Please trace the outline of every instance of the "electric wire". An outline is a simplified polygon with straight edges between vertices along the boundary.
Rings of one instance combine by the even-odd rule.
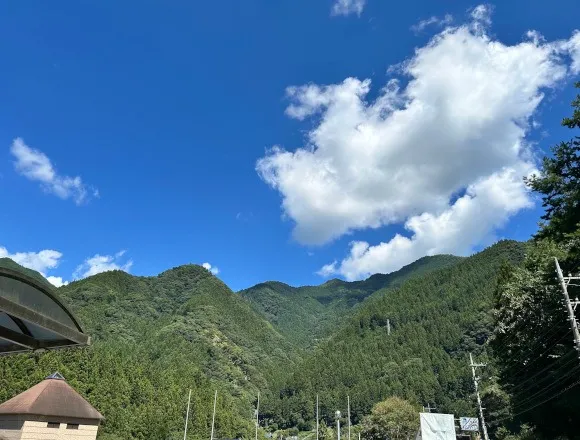
[[[517,403],[514,407],[519,407],[523,406],[533,400],[540,395],[544,394],[544,393],[563,381],[571,377],[580,369],[580,365],[579,365],[573,369],[567,374],[559,377],[551,384],[533,394],[522,401]]]
[[[508,416],[495,420],[496,424],[497,423],[505,420],[512,419],[540,406],[560,396],[571,389],[580,384],[580,379],[564,389],[552,396],[526,409],[515,414],[511,414]]]
[[[508,390],[511,394],[516,390],[520,389],[523,385],[531,381],[537,377],[541,374],[553,368],[562,360],[566,358],[571,355],[576,355],[576,350],[571,350],[560,358],[552,363],[548,364],[548,365],[531,376],[526,378],[522,381],[518,381],[515,385],[509,387]],[[560,366],[559,370],[565,366],[571,363],[577,359],[574,357],[569,360],[564,364]],[[543,377],[545,378],[541,378],[535,383],[539,383],[546,379],[546,378],[550,376]]]

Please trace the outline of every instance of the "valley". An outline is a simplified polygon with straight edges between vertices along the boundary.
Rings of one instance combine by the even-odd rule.
[[[525,243],[502,241],[471,257],[462,258],[445,255],[426,257],[391,274],[378,274],[359,282],[329,281],[319,286],[293,287],[277,282],[266,282],[235,294],[208,270],[196,265],[177,266],[154,277],[136,277],[120,271],[105,272],[58,288],[58,296],[71,308],[95,342],[89,348],[1,358],[0,401],[27,388],[49,371],[58,370],[107,417],[100,439],[177,438],[182,427],[188,387],[194,390],[190,431],[192,438],[204,438],[210,426],[213,389],[219,393],[216,429],[219,437],[236,438],[252,436],[251,412],[259,391],[262,395],[260,416],[263,432],[291,428],[306,431],[313,429],[315,397],[319,393],[321,419],[331,425],[336,408],[344,409],[347,394],[352,400],[352,422],[357,425],[377,402],[394,394],[418,405],[435,404],[443,410],[475,415],[467,353],[481,354],[492,329],[490,310],[499,267],[506,262],[517,266],[524,260]],[[13,262],[3,259],[0,264],[15,266]],[[391,332],[387,335],[386,322],[390,320]]]

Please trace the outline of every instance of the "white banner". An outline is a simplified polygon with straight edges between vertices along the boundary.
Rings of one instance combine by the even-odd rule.
[[[456,433],[455,429],[454,416],[451,414],[425,413],[420,413],[421,435],[421,440],[456,440]]]

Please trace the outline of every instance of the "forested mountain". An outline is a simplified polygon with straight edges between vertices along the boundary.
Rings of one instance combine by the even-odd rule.
[[[294,368],[281,392],[267,396],[264,417],[283,427],[299,425],[305,427],[312,423],[315,395],[320,394],[321,412],[329,423],[336,409],[345,410],[346,396],[350,394],[353,423],[357,422],[370,411],[373,404],[389,396],[399,396],[419,405],[435,404],[439,411],[475,416],[472,396],[473,386],[467,353],[481,354],[483,345],[493,330],[491,313],[499,268],[507,262],[517,265],[524,259],[525,244],[512,241],[502,241],[473,256],[419,277],[412,277],[402,284],[380,290],[361,305],[343,327]],[[391,320],[391,335],[387,329],[387,320]]]
[[[187,265],[166,271],[155,277],[135,277],[121,271],[106,272],[59,288],[59,294],[73,310],[95,339],[121,339],[131,341],[149,340],[153,336],[169,341],[179,338],[191,344],[198,363],[211,378],[226,378],[235,389],[242,389],[252,384],[252,392],[266,384],[265,375],[272,372],[278,362],[292,363],[296,353],[292,346],[265,320],[255,314],[246,302],[228,288],[224,283],[201,266]]]
[[[178,438],[182,426],[188,387],[195,388],[190,438],[203,438],[210,428],[212,389],[219,389],[217,433],[225,437],[248,437],[251,432],[251,412],[258,389],[262,394],[261,415],[269,426],[310,428],[316,392],[321,395],[321,413],[327,417],[337,408],[343,408],[346,394],[351,395],[355,423],[379,400],[389,395],[398,395],[419,403],[434,403],[446,409],[472,413],[471,384],[465,356],[468,350],[478,352],[491,330],[489,314],[497,270],[505,260],[517,265],[523,258],[523,243],[504,241],[470,258],[443,256],[426,257],[390,275],[377,274],[364,281],[350,283],[334,279],[322,285],[295,288],[279,283],[267,282],[236,294],[203,267],[192,265],[177,267],[154,277],[136,277],[120,271],[102,273],[57,289],[59,297],[72,309],[95,342],[91,348],[1,358],[0,401],[8,398],[37,382],[54,370],[60,370],[70,382],[107,416],[101,439],[157,439]],[[307,335],[333,330],[332,334],[317,347],[309,347]],[[392,334],[387,336],[386,319],[391,320]]]
[[[259,390],[266,388],[274,379],[278,365],[293,365],[297,352],[270,324],[255,313],[248,304],[208,271],[200,266],[188,265],[169,270],[156,277],[136,277],[120,271],[102,273],[57,289],[58,296],[71,308],[94,341],[94,345],[84,349],[64,350],[37,355],[23,355],[0,358],[0,401],[4,401],[34,384],[57,369],[106,416],[100,439],[160,439],[177,438],[182,428],[188,388],[194,387],[191,439],[207,436],[210,427],[213,390],[217,388],[220,394],[216,427],[218,436],[234,438],[244,436],[251,432],[251,403]],[[17,268],[16,263],[4,260],[2,265]]]
[[[365,300],[381,289],[400,285],[409,278],[417,277],[442,268],[452,266],[463,259],[449,254],[424,257],[391,274],[375,274],[365,280],[352,282],[334,279],[318,286],[293,287],[277,281],[265,282],[239,292],[241,296],[249,302],[253,308],[273,324],[278,331],[300,347],[309,348],[316,346],[322,339],[330,335],[335,328],[343,323],[344,317]]]

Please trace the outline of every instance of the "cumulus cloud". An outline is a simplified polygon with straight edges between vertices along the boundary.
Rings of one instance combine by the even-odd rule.
[[[60,287],[66,285],[68,285],[69,282],[68,281],[64,281],[62,277],[50,276],[46,276],[47,280],[53,285],[56,287]]]
[[[399,236],[387,247],[356,244],[344,262],[326,265],[321,274],[339,273],[351,279],[366,273],[365,265],[384,272],[405,264],[404,258],[386,251],[402,245],[413,259],[429,252],[465,252],[463,230],[477,233],[478,241],[501,225],[511,215],[528,205],[523,185],[515,185],[534,165],[532,148],[526,141],[532,118],[547,89],[557,86],[574,71],[574,61],[577,33],[569,40],[547,42],[536,34],[517,44],[507,45],[488,36],[485,31],[491,10],[488,6],[478,6],[471,11],[472,21],[463,25],[445,28],[396,69],[409,79],[404,88],[397,79],[388,80],[373,101],[368,99],[372,81],[348,77],[341,84],[323,85],[312,84],[287,88],[290,103],[285,114],[300,121],[312,117],[316,123],[309,132],[304,146],[290,152],[277,145],[257,162],[256,169],[263,180],[281,194],[283,211],[295,224],[293,235],[302,244],[323,244],[354,231],[403,223],[412,234],[410,239]],[[513,207],[495,199],[504,193],[486,187],[483,182],[495,182],[519,189]],[[472,231],[465,208],[485,210],[483,203],[503,212],[494,213],[497,217],[480,216],[477,231]],[[442,248],[435,234],[444,223],[458,233],[449,237],[462,237],[454,246]],[[381,267],[363,262],[358,270],[350,260],[368,259],[380,249],[383,253]],[[450,206],[453,196],[467,189],[467,194]],[[469,248],[478,242],[469,239]]]
[[[209,271],[214,275],[218,275],[219,273],[219,268],[211,265],[210,263],[206,262],[202,264],[202,265],[205,269]]]
[[[48,276],[46,274],[47,270],[54,269],[58,266],[62,257],[62,253],[55,250],[44,250],[37,252],[21,252],[11,253],[4,247],[0,247],[0,258],[9,258],[20,265],[38,272],[42,274],[49,282],[57,287],[59,287],[68,283],[60,277]]]
[[[424,31],[428,27],[433,25],[440,26],[445,26],[450,25],[453,21],[453,16],[447,13],[444,17],[440,17],[432,16],[429,18],[420,21],[414,25],[410,28],[413,32],[418,33]]]
[[[4,247],[0,247],[0,258],[9,258],[21,265],[28,268],[42,273],[47,271],[47,269],[52,269],[57,267],[63,254],[55,250],[43,250],[39,252],[17,252],[12,254]]]
[[[405,223],[405,228],[412,234],[408,237],[397,234],[390,240],[372,247],[368,242],[356,241],[351,243],[349,255],[339,263],[335,262],[324,266],[318,273],[326,277],[339,273],[348,280],[356,280],[378,272],[391,272],[424,256],[445,253],[464,255],[469,253],[474,245],[493,239],[491,234],[494,229],[503,226],[510,216],[524,208],[530,207],[531,203],[522,179],[523,174],[528,175],[535,170],[531,168],[516,170],[509,168],[481,180],[469,186],[464,196],[459,198],[453,205],[439,214],[425,213],[409,218]]]
[[[129,272],[134,262],[130,259],[123,263],[121,262],[126,251],[123,250],[113,255],[101,255],[97,254],[92,257],[86,259],[82,264],[78,266],[73,274],[73,279],[81,279],[104,272],[116,270],[121,270],[127,272]]]
[[[360,16],[365,6],[366,0],[336,0],[333,6],[331,11],[332,15],[340,15],[347,16],[351,14],[355,14]]]
[[[74,177],[64,176],[58,174],[49,158],[42,152],[32,148],[25,144],[21,138],[16,138],[13,142],[10,150],[15,159],[15,168],[18,173],[33,181],[39,182],[41,186],[46,192],[51,193],[63,199],[73,199],[76,204],[81,204],[91,196],[98,197],[98,190],[84,184],[79,176]]]

